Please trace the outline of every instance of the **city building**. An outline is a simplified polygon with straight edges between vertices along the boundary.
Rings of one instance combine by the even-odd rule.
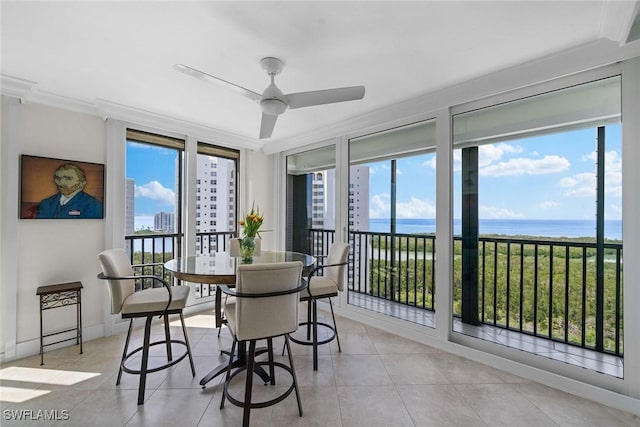
[[[130,178],[126,178],[125,197],[125,234],[128,235],[134,234],[135,230],[135,180]]]
[[[218,239],[209,237],[213,237],[210,233],[235,231],[236,225],[236,182],[235,161],[201,154],[199,154],[197,164],[196,197],[196,227],[197,233],[206,233],[210,235],[200,235],[196,240],[196,252],[200,253],[215,252],[219,243]]]
[[[154,231],[158,232],[167,233],[173,233],[175,230],[175,214],[162,211],[155,214],[154,217]]]

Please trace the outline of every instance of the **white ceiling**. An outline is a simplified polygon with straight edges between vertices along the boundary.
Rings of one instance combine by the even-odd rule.
[[[278,120],[271,141],[292,138],[427,93],[527,61],[604,38],[623,38],[632,24],[637,1],[517,1],[309,2],[148,2],[13,2],[1,1],[2,76],[32,81],[40,94],[93,104],[103,101],[174,118],[257,141],[261,112],[257,104],[223,87],[205,83],[175,71],[173,65],[181,62],[261,93],[270,81],[257,62],[264,56],[275,56],[283,60],[286,66],[275,82],[286,93],[364,84],[367,90],[363,100],[286,111]]]

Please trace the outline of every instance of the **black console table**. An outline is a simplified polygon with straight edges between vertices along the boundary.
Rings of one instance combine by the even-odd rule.
[[[44,365],[44,347],[76,339],[76,345],[80,344],[80,354],[83,354],[82,345],[82,330],[81,307],[81,296],[82,282],[73,282],[41,286],[37,288],[36,296],[38,294],[40,301],[40,345],[41,365]],[[44,334],[43,329],[43,311],[51,309],[71,306],[76,305],[76,327],[72,328]],[[75,337],[60,340],[45,344],[44,343],[45,338],[65,333],[71,332],[76,331]]]

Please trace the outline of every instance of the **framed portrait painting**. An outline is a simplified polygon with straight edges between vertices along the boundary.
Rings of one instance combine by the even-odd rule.
[[[21,158],[20,177],[20,219],[104,219],[104,165],[102,164],[34,156],[22,154]]]

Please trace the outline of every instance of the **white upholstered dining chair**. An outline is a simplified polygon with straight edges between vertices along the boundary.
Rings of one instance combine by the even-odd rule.
[[[106,280],[109,286],[111,298],[111,314],[121,314],[122,319],[130,319],[128,331],[116,383],[119,386],[123,370],[127,373],[140,375],[138,391],[138,405],[142,405],[144,401],[147,374],[169,368],[188,356],[190,362],[192,374],[195,378],[195,370],[187,332],[184,321],[183,312],[190,290],[189,286],[171,286],[161,278],[153,275],[135,275],[125,251],[121,248],[104,250],[97,256],[103,272],[98,274],[98,278]],[[129,345],[133,323],[135,318],[146,318],[143,342],[142,346],[129,351]],[[160,366],[148,368],[149,348],[156,345],[166,345],[167,362]],[[184,340],[171,339],[169,327],[169,316],[173,314],[178,314],[181,321]],[[158,316],[164,319],[164,340],[151,342],[151,324],[154,316]],[[153,284],[160,283],[161,287],[153,287],[135,292],[135,280],[151,280]],[[132,355],[139,356],[141,351],[140,369],[126,365]],[[172,344],[184,346],[186,351],[175,358],[172,351]]]
[[[307,277],[308,288],[300,294],[300,301],[308,301],[307,312],[307,320],[299,324],[306,327],[306,339],[291,336],[291,341],[296,343],[313,347],[313,369],[318,371],[318,345],[330,343],[333,339],[337,339],[338,350],[341,351],[338,333],[331,297],[337,296],[339,292],[344,290],[346,279],[346,270],[348,263],[349,244],[342,242],[336,242],[330,248],[324,264],[315,267]],[[318,321],[317,310],[317,301],[324,298],[328,299],[330,305],[333,325]],[[322,340],[318,339],[318,326],[322,326],[330,330],[330,336]]]
[[[236,286],[232,289],[225,285],[221,285],[222,292],[234,297],[234,302],[226,307],[228,326],[234,340],[231,351],[232,356],[240,343],[248,343],[249,347],[246,357],[246,365],[236,370],[231,369],[234,357],[230,357],[220,405],[222,410],[226,399],[235,405],[243,408],[243,426],[249,426],[250,410],[254,408],[262,408],[273,405],[283,400],[295,391],[300,417],[303,413],[289,341],[289,334],[298,328],[299,293],[306,288],[306,282],[301,280],[303,264],[297,260],[292,262],[243,264],[237,267]],[[252,401],[253,375],[255,365],[269,365],[269,378],[271,385],[276,385],[275,367],[279,367],[291,375],[293,383],[285,391],[270,400],[259,402]],[[288,352],[289,365],[274,361],[272,338],[284,335],[285,345]],[[229,390],[229,385],[235,376],[246,370],[244,399],[233,397]],[[255,362],[256,348],[256,341],[265,339],[268,345],[268,361]]]

